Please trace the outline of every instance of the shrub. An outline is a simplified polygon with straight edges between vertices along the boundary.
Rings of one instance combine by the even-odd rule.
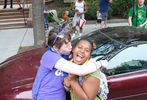
[[[91,19],[96,20],[97,16],[96,17],[97,8],[95,7],[90,7],[89,5],[88,10],[89,11],[85,14],[85,18],[88,20],[93,20]]]
[[[133,0],[113,0],[113,2],[110,7],[113,9],[112,16],[118,16],[122,18],[127,18],[128,14],[129,11],[132,6],[133,8]],[[135,4],[137,4],[138,0],[135,0]],[[145,1],[145,5],[147,2],[147,1]]]

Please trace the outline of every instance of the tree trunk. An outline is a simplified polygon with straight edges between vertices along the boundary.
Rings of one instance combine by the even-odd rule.
[[[43,7],[43,0],[32,0],[32,8],[33,22],[33,27],[34,39],[34,43],[35,47],[38,47],[43,46],[43,42],[45,39],[44,26],[44,22]]]

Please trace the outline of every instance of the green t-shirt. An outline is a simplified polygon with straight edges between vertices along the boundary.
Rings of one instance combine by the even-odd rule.
[[[140,8],[137,6],[134,7],[135,8],[134,17],[133,15],[133,6],[130,10],[128,16],[132,16],[133,18],[132,22],[132,26],[136,26],[136,19],[137,19],[137,26],[138,26],[142,24],[146,21],[147,14],[145,6],[144,6],[141,8]],[[145,24],[143,27],[145,28]],[[137,18],[136,18],[136,17],[137,17]]]
[[[84,76],[84,80],[85,80],[89,77],[91,76],[96,78],[100,80],[101,76],[100,75],[100,70],[97,70],[97,71],[90,74]],[[78,100],[78,99],[72,90],[71,91],[71,100]],[[97,97],[93,100],[103,100],[103,98],[95,96]],[[76,79],[79,80],[79,78]]]

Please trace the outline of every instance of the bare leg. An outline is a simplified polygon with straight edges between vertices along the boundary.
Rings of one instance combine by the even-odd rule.
[[[83,32],[82,28],[80,28],[80,34]]]
[[[101,20],[100,29],[102,29],[105,23],[106,22],[102,21]]]
[[[107,21],[108,20],[104,21],[105,27],[106,29],[107,27]]]

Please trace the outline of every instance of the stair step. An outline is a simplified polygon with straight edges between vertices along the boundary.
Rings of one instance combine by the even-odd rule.
[[[7,16],[11,16],[22,15],[28,15],[28,12],[22,13],[17,12],[13,13],[14,12],[10,13],[0,13],[0,17],[3,16],[3,17]]]
[[[6,24],[0,25],[0,27],[11,27],[22,26],[26,26],[25,23],[14,23],[10,24]]]
[[[27,26],[15,26],[17,27],[13,26],[15,27],[0,27],[0,31],[1,30],[14,29],[23,28],[27,28]]]
[[[29,7],[32,3],[32,0],[26,0],[27,2],[25,5],[25,9],[16,9],[19,8],[19,6],[16,1],[17,0],[13,0],[13,8],[9,8],[10,6],[10,0],[8,0],[7,4],[7,8],[5,9],[3,9],[4,4],[4,0],[0,0],[0,30],[9,29],[25,28],[28,27],[26,21],[27,23],[26,19],[28,18],[29,14]],[[22,2],[21,5],[23,8]]]
[[[0,17],[0,21],[2,19],[9,19],[12,18],[10,19],[21,18],[28,18],[28,15],[24,16],[20,15],[21,16],[18,15],[16,16],[10,16],[4,17]]]
[[[21,24],[23,23],[24,25],[24,20],[22,20],[20,21],[8,23],[0,23],[0,26],[10,25]]]
[[[1,8],[0,13],[7,12],[7,13],[12,12],[20,12],[25,11],[23,12],[28,12],[29,10],[30,9],[26,8],[23,10],[11,9],[2,9]]]
[[[26,3],[24,4],[31,4],[32,2],[32,0],[26,0]],[[17,0],[13,0],[13,5],[18,4]],[[0,5],[4,5],[4,0],[0,0]],[[10,5],[10,0],[7,0],[7,5]],[[18,3],[22,4],[24,3],[20,2]]]
[[[0,21],[0,25],[2,23],[6,23],[17,22],[24,21],[24,18],[18,18],[16,19],[1,19]]]

